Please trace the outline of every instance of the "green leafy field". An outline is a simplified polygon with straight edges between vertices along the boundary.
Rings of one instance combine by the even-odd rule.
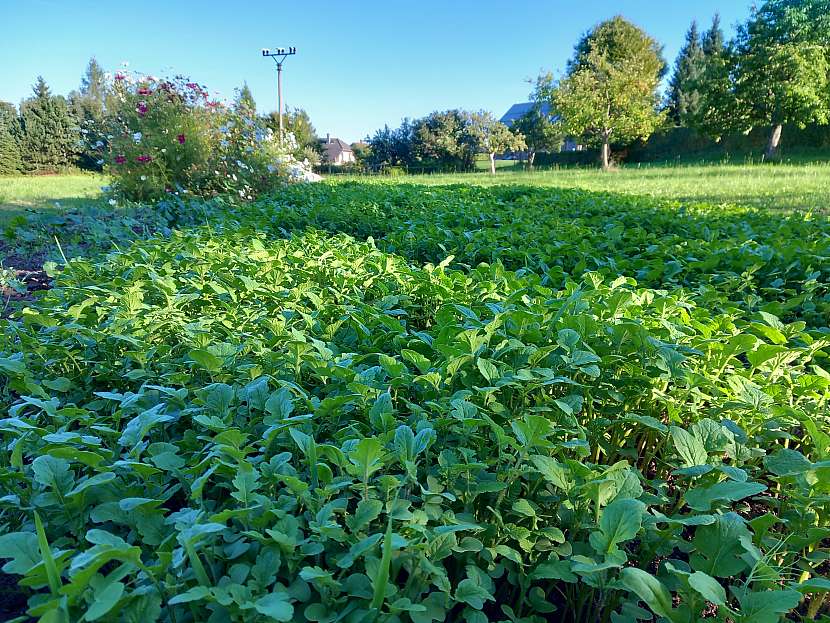
[[[719,621],[741,623],[826,620],[830,534],[830,360],[830,225],[826,218],[727,206],[680,204],[627,195],[519,185],[491,187],[349,182],[295,187],[252,204],[167,205],[161,214],[174,229],[64,267],[52,290],[0,326],[4,453],[0,454],[0,553],[4,572],[22,583],[30,615],[52,621],[450,621]]]

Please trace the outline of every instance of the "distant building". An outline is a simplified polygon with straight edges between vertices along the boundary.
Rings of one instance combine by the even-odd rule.
[[[517,120],[532,110],[535,104],[535,102],[514,103],[507,112],[501,117],[500,122],[509,127]],[[540,109],[543,115],[550,116],[550,106],[546,103],[540,103]]]
[[[321,144],[323,151],[323,159],[324,163],[335,165],[342,165],[352,163],[356,161],[355,155],[350,145],[338,138],[334,138],[327,134],[325,139],[321,139]]]
[[[509,109],[500,119],[501,122],[509,127],[517,120],[532,110],[537,103],[533,102],[514,103]],[[569,137],[564,140],[561,150],[566,152],[577,151],[583,151],[586,147],[578,142],[574,139]],[[545,103],[539,104],[542,114],[552,117],[549,104]]]

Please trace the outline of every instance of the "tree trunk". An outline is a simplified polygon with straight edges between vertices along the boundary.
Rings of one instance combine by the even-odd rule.
[[[773,159],[777,157],[780,145],[782,132],[783,129],[782,124],[779,123],[774,125],[769,139],[765,155],[766,159]]]
[[[496,175],[495,160],[495,153],[491,152],[489,155],[490,159],[490,171],[492,175]]]
[[[529,150],[528,153],[528,157],[527,161],[528,165],[528,168],[532,170],[536,154],[535,151]]]
[[[611,160],[610,154],[610,150],[609,135],[605,134],[603,137],[603,141],[601,151],[601,156],[602,168],[604,172],[610,170]]]

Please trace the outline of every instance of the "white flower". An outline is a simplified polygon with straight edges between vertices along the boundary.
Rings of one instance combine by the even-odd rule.
[[[99,165],[99,166],[104,164],[104,160],[102,159],[100,159],[96,161],[96,164]]]
[[[135,132],[132,137],[135,143],[140,143],[142,139],[143,136],[141,132]]]
[[[146,181],[147,178],[146,175],[143,175],[140,177],[141,181]]]
[[[115,199],[111,199],[107,202],[112,206],[115,206],[117,203]]]
[[[161,153],[165,153],[166,155],[167,150],[166,148],[162,148],[161,151]]]
[[[99,148],[103,147],[103,145],[104,145],[102,141],[98,140],[95,144],[94,147]]]

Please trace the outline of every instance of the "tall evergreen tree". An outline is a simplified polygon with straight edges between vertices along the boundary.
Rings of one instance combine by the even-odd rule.
[[[242,87],[238,89],[235,101],[235,106],[237,110],[244,113],[244,114],[252,116],[256,114],[256,104],[252,93],[246,81]]]
[[[21,171],[22,166],[19,147],[17,141],[6,124],[0,123],[0,175],[5,175],[14,174]]]
[[[58,96],[53,96],[45,80],[40,75],[33,89],[33,97],[23,101],[20,107],[21,133],[21,151],[24,167],[27,171],[50,170],[57,170],[73,164],[77,150],[78,132],[77,121],[70,113],[65,98]]]
[[[0,174],[11,174],[19,172],[22,166],[18,141],[19,127],[16,108],[13,104],[0,101]]]
[[[101,170],[99,162],[107,141],[106,137],[107,133],[106,124],[107,115],[111,114],[116,101],[108,86],[104,70],[94,56],[89,62],[82,78],[80,88],[70,93],[69,98],[69,104],[70,110],[74,115],[80,128],[84,130],[83,134],[85,146],[81,151],[78,165],[85,169]]]
[[[109,91],[103,69],[94,56],[89,62],[82,78],[79,90],[71,92],[69,98],[74,113],[81,121],[88,120],[101,121],[105,114],[109,96]]]
[[[717,12],[713,18],[711,26],[702,36],[702,49],[704,56],[709,57],[723,53],[725,45],[725,41],[723,31],[720,22],[720,16]]]
[[[692,87],[698,94],[697,106],[689,112],[685,124],[718,140],[726,133],[743,129],[745,125],[744,115],[738,102],[734,87],[733,76],[735,65],[735,57],[734,50],[726,44],[720,22],[720,16],[716,14],[709,29],[702,35],[701,45],[703,54],[703,68],[693,81]]]
[[[701,95],[696,87],[705,69],[705,57],[698,28],[697,22],[693,21],[686,35],[685,42],[678,55],[669,85],[668,100],[668,110],[670,119],[677,125],[687,125],[690,118],[697,114],[699,108]]]

